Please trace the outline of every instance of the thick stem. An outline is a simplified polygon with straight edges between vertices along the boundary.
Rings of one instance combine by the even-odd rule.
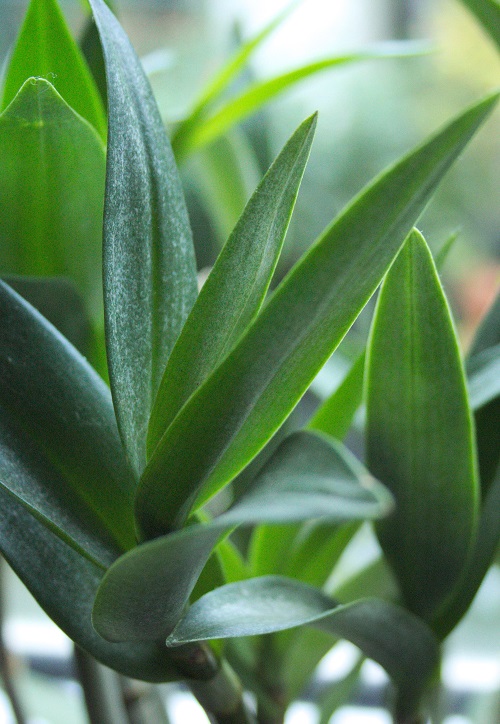
[[[201,705],[216,724],[253,724],[255,719],[243,700],[241,685],[236,675],[227,662],[218,659],[211,648],[206,644],[187,644],[170,650],[171,660]]]
[[[98,662],[91,656],[75,645],[74,654],[79,680],[83,690],[88,715],[90,724],[126,724],[129,719],[123,696],[123,692],[119,675]]]

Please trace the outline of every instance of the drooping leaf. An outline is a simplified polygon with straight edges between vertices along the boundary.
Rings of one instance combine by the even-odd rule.
[[[297,83],[318,73],[328,69],[366,60],[390,58],[412,55],[422,52],[422,44],[398,43],[329,58],[311,63],[269,79],[255,83],[237,97],[230,100],[218,110],[208,117],[198,116],[187,125],[181,128],[182,135],[174,136],[174,147],[180,163],[186,155],[213,141],[236,124]]]
[[[500,3],[496,0],[461,0],[475,15],[496,44],[500,50]]]
[[[469,359],[467,366],[470,403],[473,410],[478,410],[494,400],[500,395],[500,344],[483,350]]]
[[[280,254],[310,150],[316,124],[316,115],[302,123],[288,142],[254,193],[216,262],[189,316],[171,355],[161,382],[150,419],[148,437],[148,449],[151,453],[181,407],[231,349],[244,330],[256,316],[264,299]]]
[[[0,407],[5,423],[2,445],[4,451],[1,482],[48,518],[55,516],[54,522],[67,531],[70,537],[80,529],[83,546],[87,530],[100,540],[114,541],[115,549],[125,550],[135,544],[132,504],[135,482],[125,459],[119,438],[109,392],[106,386],[82,356],[37,312],[5,284],[0,281],[0,367],[2,382],[0,389]]]
[[[108,95],[108,145],[104,224],[104,286],[107,346],[111,387],[121,436],[134,470],[140,474],[145,464],[147,426],[152,405],[168,357],[196,297],[196,276],[191,234],[180,182],[169,143],[148,82],[137,57],[121,27],[102,0],[91,0],[106,63]]]
[[[0,487],[0,548],[6,559],[46,612],[65,633],[81,647],[102,663],[132,678],[155,682],[169,681],[177,678],[165,647],[156,643],[110,644],[98,635],[92,626],[91,614],[94,597],[104,571],[68,546],[45,527]]]
[[[365,354],[363,353],[357,359],[340,385],[324,403],[320,406],[311,419],[308,425],[309,429],[318,430],[341,440],[345,437],[352,423],[354,416],[362,401],[365,363]]]
[[[428,620],[454,591],[467,559],[477,524],[479,496],[472,422],[458,344],[448,306],[429,250],[423,238],[417,231],[413,231],[384,281],[379,298],[372,328],[367,367],[367,459],[370,470],[387,484],[396,498],[396,509],[391,518],[378,524],[377,533],[384,552],[395,572],[407,606]]]
[[[31,0],[26,16],[9,63],[5,78],[1,108],[6,108],[29,77],[37,77],[49,80],[69,106],[92,125],[104,140],[106,133],[106,124],[104,110],[97,89],[84,59],[69,30],[56,0]]]
[[[141,480],[136,503],[138,523],[144,537],[154,537],[182,524],[200,491],[199,504],[208,499],[240,471],[266,443],[291,411],[323,364],[339,343],[375,289],[443,175],[495,103],[497,97],[491,97],[468,110],[439,133],[387,171],[362,192],[332,224],[280,285],[255,321],[235,348],[186,404],[159,443]]]
[[[101,268],[101,226],[105,169],[105,151],[102,142],[93,128],[70,108],[48,81],[41,79],[31,79],[25,83],[13,101],[0,117],[0,265],[4,273],[44,276],[69,276],[85,298],[87,309],[93,323],[98,324],[102,311]]]
[[[434,675],[439,659],[438,645],[430,629],[420,619],[393,604],[376,599],[366,599],[342,606],[318,590],[299,582],[277,576],[269,576],[226,585],[207,594],[192,605],[167,639],[167,646],[176,646],[183,643],[213,639],[245,636],[268,633],[306,624],[313,625],[335,636],[349,640],[385,668],[411,709]]]

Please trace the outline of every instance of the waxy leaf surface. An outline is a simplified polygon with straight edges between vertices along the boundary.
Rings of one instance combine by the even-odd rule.
[[[191,234],[180,182],[169,143],[148,82],[137,57],[121,27],[102,0],[91,0],[106,63],[108,95],[108,143],[104,225],[104,286],[107,350],[111,386],[120,432],[129,458],[136,473],[140,474],[145,464],[147,427],[152,405],[168,357],[196,297],[196,276]]]
[[[256,316],[266,295],[284,240],[308,157],[316,124],[316,115],[302,124],[288,142],[254,193],[216,262],[200,293],[169,359],[154,405],[149,427],[148,446],[151,452],[183,404],[228,353],[245,329]]]
[[[327,229],[308,253],[284,280],[235,348],[185,405],[160,441],[144,473],[137,493],[136,510],[139,527],[144,537],[154,537],[182,525],[201,490],[200,503],[213,495],[238,473],[261,449],[287,417],[317,373],[339,343],[376,288],[443,175],[497,101],[491,97],[469,109],[423,145],[393,166],[365,189]]]
[[[382,286],[373,323],[368,358],[367,389],[367,462],[372,473],[382,479],[396,497],[396,508],[393,516],[377,525],[377,532],[384,552],[395,572],[407,606],[422,617],[431,618],[452,593],[460,577],[469,553],[477,523],[479,495],[472,422],[458,344],[450,314],[429,249],[419,233],[413,230]]]

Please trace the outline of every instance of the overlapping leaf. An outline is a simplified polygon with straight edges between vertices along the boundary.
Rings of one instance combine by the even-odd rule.
[[[152,404],[169,355],[196,297],[196,277],[191,234],[180,182],[169,143],[148,82],[138,59],[121,27],[102,0],[90,0],[106,61],[108,96],[108,146],[104,225],[104,288],[108,359],[112,392],[120,431],[127,453],[135,471],[140,474],[145,464],[147,427]]]
[[[288,142],[254,193],[204,285],[171,355],[159,388],[149,423],[148,447],[151,452],[183,404],[228,353],[242,333],[258,313],[267,291],[278,260],[309,154],[316,124],[316,115],[303,122]]]
[[[92,558],[98,557],[108,563],[116,557],[118,551],[130,548],[135,542],[132,505],[135,482],[123,454],[108,389],[82,356],[40,315],[5,284],[0,282],[0,369],[3,383],[0,389],[0,409],[2,418],[0,482],[65,535],[68,542],[73,541]]]
[[[169,634],[177,622],[202,569],[219,539],[237,525],[257,523],[261,520],[287,522],[319,517],[324,520],[343,521],[384,515],[390,509],[391,501],[383,487],[368,477],[365,469],[340,445],[312,433],[300,432],[286,439],[254,481],[250,489],[225,513],[209,523],[188,526],[182,530],[143,544],[123,556],[109,569],[98,592],[94,614],[94,623],[101,635],[110,640],[157,640]]]
[[[40,77],[51,81],[59,93],[74,111],[87,120],[97,131],[104,140],[106,132],[106,124],[104,110],[95,84],[83,57],[69,30],[56,0],[31,0],[19,37],[9,62],[4,84],[2,103],[2,110],[12,101],[25,81],[31,77]]]
[[[459,350],[450,314],[430,252],[420,234],[413,231],[392,267],[382,287],[372,328],[368,360],[367,393],[367,459],[370,470],[387,484],[396,498],[396,509],[391,518],[378,524],[377,532],[384,552],[395,572],[406,603],[411,610],[429,619],[452,593],[459,580],[469,553],[476,527],[479,504],[479,495],[472,422]]]
[[[266,443],[294,407],[318,371],[341,340],[375,289],[443,175],[497,101],[492,96],[468,110],[430,140],[387,171],[362,192],[326,231],[280,286],[236,347],[185,405],[159,443],[141,480],[136,507],[139,526],[144,537],[154,537],[182,525],[195,499],[202,490],[199,502],[208,499],[238,473]]]

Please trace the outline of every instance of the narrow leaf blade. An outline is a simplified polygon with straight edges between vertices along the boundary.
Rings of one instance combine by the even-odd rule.
[[[468,556],[477,524],[479,496],[472,423],[459,349],[450,314],[429,249],[418,232],[413,231],[392,267],[382,287],[372,328],[369,352],[367,382],[367,459],[370,470],[387,484],[396,498],[396,510],[391,518],[378,524],[377,532],[384,552],[395,572],[406,603],[411,610],[429,619],[451,594],[459,579]]]
[[[182,524],[201,489],[200,503],[208,499],[240,471],[259,451],[287,417],[318,371],[334,350],[374,291],[441,178],[496,102],[496,97],[491,97],[468,110],[430,140],[387,171],[360,194],[327,230],[278,288],[259,316],[231,353],[186,404],[160,441],[141,480],[136,501],[136,513],[144,537],[156,536]]]
[[[191,233],[180,182],[169,143],[148,82],[137,57],[121,27],[102,0],[90,0],[98,29],[106,63],[109,125],[104,227],[104,287],[107,345],[111,387],[121,436],[134,470],[140,475],[145,464],[147,427],[152,404],[168,357],[196,297],[196,276]]]
[[[498,0],[462,0],[463,4],[475,15],[500,50],[500,5]]]

